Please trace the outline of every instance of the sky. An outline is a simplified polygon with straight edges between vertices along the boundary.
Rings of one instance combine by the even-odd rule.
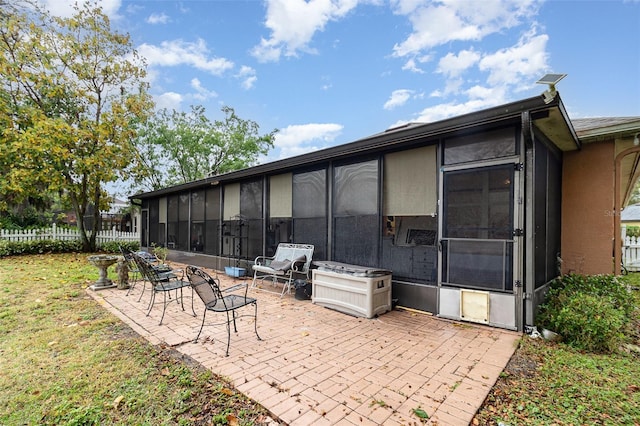
[[[240,118],[257,122],[262,135],[277,129],[275,148],[259,162],[268,162],[358,140],[410,121],[428,123],[539,95],[548,88],[535,82],[548,73],[568,74],[556,86],[571,118],[640,116],[640,0],[450,0],[434,1],[412,0],[246,0],[152,1],[104,0],[98,2],[110,17],[113,30],[130,34],[135,49],[147,60],[150,89],[158,107],[189,112],[191,105],[203,105],[210,119],[222,119],[221,106],[231,106]],[[42,0],[54,15],[70,16],[69,0]]]

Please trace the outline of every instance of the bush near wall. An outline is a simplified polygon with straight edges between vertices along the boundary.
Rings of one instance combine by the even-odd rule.
[[[564,342],[578,349],[593,352],[616,352],[631,334],[630,329],[634,317],[637,313],[633,295],[625,284],[612,275],[601,275],[587,276],[575,274],[569,274],[554,280],[548,293],[546,301],[540,308],[537,318],[538,324],[561,335]]]
[[[626,229],[626,236],[631,237],[636,237],[636,238],[640,237],[640,226],[627,226]]]
[[[0,257],[16,255],[34,254],[55,253],[82,252],[82,245],[80,240],[72,240],[68,241],[60,240],[43,240],[21,241],[14,241],[0,240]],[[124,247],[130,250],[135,251],[139,250],[139,242],[125,242],[109,241],[101,244],[99,248],[100,252],[113,253],[120,253],[120,246]]]

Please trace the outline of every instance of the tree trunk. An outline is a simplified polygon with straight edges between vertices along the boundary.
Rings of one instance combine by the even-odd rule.
[[[87,237],[86,230],[84,224],[84,216],[87,207],[86,202],[82,203],[79,202],[78,198],[74,192],[70,192],[70,197],[74,210],[76,214],[76,221],[77,227],[80,233],[81,240],[83,252],[92,252],[89,240]]]
[[[94,207],[93,214],[93,222],[92,231],[89,242],[92,252],[97,250],[96,238],[101,226],[100,219],[100,206],[101,190],[99,184],[95,184],[95,186],[93,189],[93,203]]]

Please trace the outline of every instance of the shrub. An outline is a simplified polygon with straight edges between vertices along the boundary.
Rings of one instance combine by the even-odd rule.
[[[80,252],[82,249],[82,243],[78,240],[63,241],[61,240],[43,240],[21,241],[14,241],[0,240],[0,257],[15,255],[26,254],[62,253],[67,252]]]
[[[99,247],[100,251],[108,253],[120,253],[120,246],[131,251],[138,251],[140,246],[138,241],[109,241],[102,243]]]
[[[626,229],[626,236],[633,237],[640,237],[640,226],[627,226]]]
[[[626,285],[611,275],[604,275],[586,276],[574,274],[570,274],[554,280],[548,293],[546,302],[541,306],[538,318],[539,325],[559,333],[567,344],[579,349],[596,352],[608,352],[615,351],[624,340],[633,316],[635,307],[633,296],[629,291]]]
[[[28,254],[61,253],[76,252],[81,252],[83,248],[80,240],[44,240],[16,241],[0,240],[0,257]],[[138,251],[140,246],[138,242],[110,241],[100,245],[99,250],[108,253],[120,253],[120,245],[132,251]]]

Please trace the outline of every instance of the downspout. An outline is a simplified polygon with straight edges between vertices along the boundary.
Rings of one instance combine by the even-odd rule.
[[[522,111],[521,120],[523,142],[521,147],[524,167],[523,174],[521,181],[521,187],[525,190],[520,195],[523,201],[522,207],[519,212],[521,222],[524,226],[525,231],[524,236],[524,240],[521,245],[521,259],[519,262],[521,269],[520,274],[523,282],[520,312],[521,324],[528,325],[533,325],[534,321],[534,299],[535,281],[533,275],[533,231],[535,228],[533,222],[533,212],[534,204],[532,198],[534,193],[533,188],[534,183],[533,166],[533,147],[534,143],[533,139],[532,124],[530,111]],[[527,155],[530,149],[531,155]]]

